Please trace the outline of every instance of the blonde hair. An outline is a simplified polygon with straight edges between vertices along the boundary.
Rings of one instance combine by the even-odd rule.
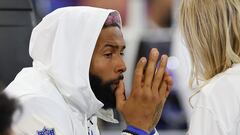
[[[240,4],[240,0],[182,0],[180,8],[180,27],[183,34],[189,50],[192,62],[192,71],[190,81],[190,86],[193,87],[193,82],[206,81],[210,79],[219,73],[220,73],[231,67],[233,64],[240,63]]]

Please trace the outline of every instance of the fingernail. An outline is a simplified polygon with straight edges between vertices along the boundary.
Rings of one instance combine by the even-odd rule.
[[[168,56],[166,55],[162,55],[161,57],[161,61],[164,60],[166,60]]]
[[[145,57],[143,57],[139,60],[143,63],[145,63],[147,61]]]
[[[158,56],[159,54],[158,50],[155,48],[154,47],[151,51],[153,56]]]

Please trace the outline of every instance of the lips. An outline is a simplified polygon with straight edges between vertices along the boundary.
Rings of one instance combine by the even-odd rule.
[[[113,89],[114,93],[117,88],[119,84],[119,80],[115,81],[114,81],[111,86],[112,86],[112,91]]]
[[[113,92],[115,92],[118,87],[120,80],[123,80],[124,76],[122,75],[119,76],[119,77],[111,82],[111,87]]]

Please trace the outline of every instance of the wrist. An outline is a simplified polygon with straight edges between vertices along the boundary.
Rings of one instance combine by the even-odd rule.
[[[151,135],[155,134],[155,129],[153,129],[150,133],[142,129],[138,128],[134,126],[128,125],[126,129],[124,130],[123,131],[123,132],[128,133],[132,135]]]

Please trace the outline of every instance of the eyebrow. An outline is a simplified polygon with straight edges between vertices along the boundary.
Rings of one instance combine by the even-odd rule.
[[[119,45],[111,44],[107,43],[109,44],[105,44],[104,49],[106,47],[110,47],[115,49],[119,49],[121,47]],[[121,48],[121,50],[124,50],[126,47],[124,44]]]

